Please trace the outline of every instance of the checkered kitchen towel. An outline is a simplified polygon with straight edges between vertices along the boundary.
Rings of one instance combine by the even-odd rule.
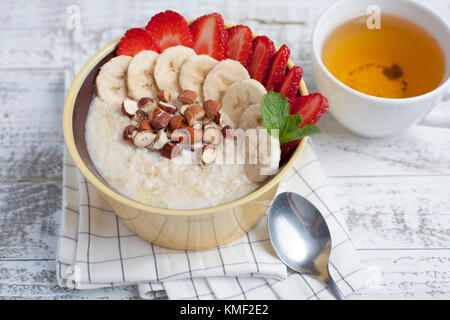
[[[137,284],[141,297],[149,299],[159,298],[182,299],[334,299],[323,283],[309,276],[296,273],[286,268],[276,256],[271,247],[267,227],[267,218],[263,217],[257,225],[243,237],[221,247],[198,251],[185,251],[166,249],[144,241],[127,229],[91,184],[80,174],[66,151],[64,160],[63,195],[63,210],[56,261],[57,269],[57,278],[59,285],[83,289]],[[365,275],[343,219],[335,202],[328,182],[309,142],[297,161],[280,185],[279,192],[292,191],[303,195],[316,205],[324,215],[332,236],[332,248],[330,266],[330,273],[346,297],[365,285]]]

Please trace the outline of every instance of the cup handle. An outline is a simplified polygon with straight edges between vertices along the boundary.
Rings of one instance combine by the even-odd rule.
[[[435,127],[446,128],[450,129],[450,116],[443,117],[435,114],[434,115],[432,111],[422,119],[418,124],[419,125],[424,126]],[[444,94],[443,99],[449,100],[450,100],[450,91],[448,91]],[[442,103],[443,100],[440,102]]]

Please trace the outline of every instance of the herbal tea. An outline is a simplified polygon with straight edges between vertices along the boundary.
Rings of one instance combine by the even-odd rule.
[[[408,20],[396,16],[383,14],[381,18],[381,29],[369,29],[366,24],[366,17],[361,17],[350,20],[340,26],[330,34],[323,47],[322,58],[325,65],[336,78],[350,87],[360,92],[375,96],[387,98],[406,98],[424,94],[438,87],[443,79],[445,71],[445,60],[443,51],[437,41],[423,28]]]

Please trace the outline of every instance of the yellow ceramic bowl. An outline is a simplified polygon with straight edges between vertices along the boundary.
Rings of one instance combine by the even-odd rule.
[[[192,250],[209,248],[221,245],[236,239],[251,229],[258,221],[267,209],[276,192],[279,183],[299,156],[305,144],[307,139],[303,139],[289,161],[277,174],[255,191],[235,201],[222,205],[209,208],[189,210],[176,210],[154,207],[130,199],[113,189],[98,172],[93,164],[87,151],[85,139],[85,122],[90,104],[95,91],[95,78],[101,65],[114,56],[114,52],[120,39],[116,39],[98,52],[85,64],[74,80],[69,90],[65,101],[63,117],[63,127],[65,142],[72,158],[77,167],[90,183],[97,188],[107,202],[127,226],[131,230],[144,239],[157,245],[174,249],[188,249]],[[301,96],[308,94],[303,80],[300,85]],[[291,68],[295,65],[290,59],[287,67]]]

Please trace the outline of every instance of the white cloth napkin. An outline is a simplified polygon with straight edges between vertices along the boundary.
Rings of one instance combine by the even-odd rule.
[[[120,220],[96,190],[78,171],[66,151],[64,156],[63,191],[63,209],[56,260],[57,280],[60,286],[83,289],[137,284],[142,298],[151,299],[163,298],[178,299],[333,299],[333,296],[322,282],[312,277],[294,272],[284,266],[274,253],[269,240],[266,216],[243,237],[221,247],[198,251],[171,250],[154,245],[143,240],[129,230]],[[281,183],[278,192],[291,191],[301,194],[317,206],[324,216],[332,235],[332,247],[329,271],[346,297],[365,285],[365,275],[344,221],[336,204],[329,184],[309,142],[297,161]]]

